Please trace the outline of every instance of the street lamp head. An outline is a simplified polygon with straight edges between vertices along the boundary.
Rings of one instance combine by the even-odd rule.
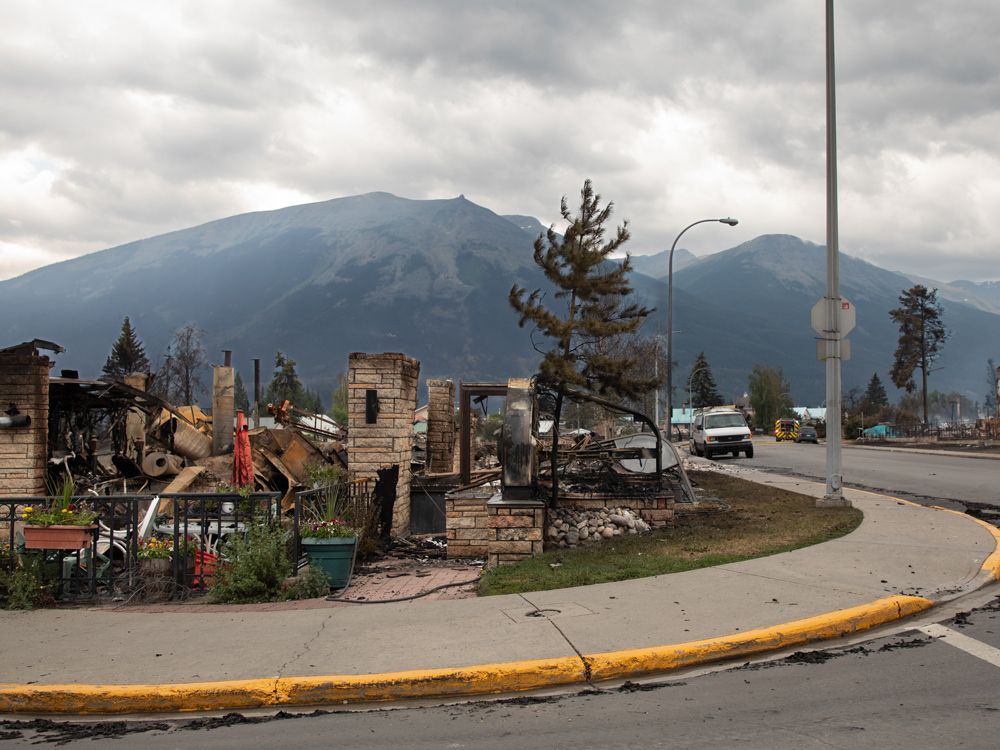
[[[726,224],[730,226],[735,226],[739,223],[737,219],[730,217],[722,218],[718,220],[721,224],[722,223]]]

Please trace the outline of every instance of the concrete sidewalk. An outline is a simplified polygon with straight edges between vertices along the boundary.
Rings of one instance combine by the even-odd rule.
[[[854,449],[875,451],[902,452],[917,454],[972,458],[991,460],[1000,460],[1000,453],[993,453],[982,451],[963,451],[929,448],[916,448],[896,446],[853,444],[844,444],[844,449]]]
[[[237,701],[213,685],[210,698],[162,704],[173,710],[329,702],[331,685],[353,684],[349,699],[371,700],[411,695],[447,695],[538,687],[656,671],[678,663],[676,654],[702,654],[701,661],[774,648],[878,625],[989,583],[1000,569],[997,538],[989,528],[966,516],[848,489],[844,494],[866,515],[860,527],[846,537],[793,552],[689,572],[621,582],[511,596],[369,605],[338,604],[314,609],[275,611],[177,611],[153,613],[129,610],[79,609],[0,613],[3,642],[0,711],[112,710],[113,698],[97,705],[84,694],[76,704],[59,692],[53,703],[29,691],[53,684],[96,684],[93,695],[115,695],[109,686],[144,685],[147,696],[165,693],[165,684],[255,680],[252,690],[275,696]],[[755,472],[741,472],[741,477],[807,494],[823,495],[821,484]],[[312,692],[279,689],[288,676],[306,679]],[[734,648],[730,638],[753,630],[751,651]],[[715,640],[722,644],[685,650],[677,644]],[[378,675],[414,670],[413,676]],[[408,693],[408,682],[427,686]],[[639,650],[624,657],[605,653]],[[374,688],[380,684],[393,685],[387,693]],[[609,660],[622,665],[602,670]],[[377,675],[357,681],[353,675]]]

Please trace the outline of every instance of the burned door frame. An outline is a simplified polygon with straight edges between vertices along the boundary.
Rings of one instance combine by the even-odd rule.
[[[473,398],[483,396],[501,396],[506,397],[508,388],[507,384],[474,382],[472,383],[460,382],[459,400],[460,404],[460,432],[459,439],[460,461],[460,480],[463,485],[471,483],[472,457],[472,433],[471,419]]]

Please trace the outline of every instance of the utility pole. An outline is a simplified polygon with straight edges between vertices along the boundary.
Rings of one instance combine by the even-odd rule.
[[[841,310],[839,287],[839,243],[835,88],[834,25],[833,0],[826,0],[826,24],[827,186],[827,260],[826,329],[829,340],[825,343],[827,422],[826,465],[827,479],[825,496],[815,501],[818,507],[835,507],[850,506],[850,502],[844,498],[842,485],[841,358],[845,351],[840,322]]]

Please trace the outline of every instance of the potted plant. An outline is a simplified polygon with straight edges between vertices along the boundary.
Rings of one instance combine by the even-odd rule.
[[[137,554],[139,562],[139,573],[142,578],[146,600],[153,600],[165,598],[168,593],[171,568],[171,559],[174,553],[174,547],[172,539],[163,539],[152,538],[139,541]]]
[[[21,519],[25,525],[23,529],[24,545],[26,549],[51,549],[74,550],[89,548],[92,543],[98,514],[87,508],[84,503],[74,502],[75,485],[68,479],[63,485],[62,489],[47,501],[46,507],[25,506],[22,510]]]
[[[355,530],[338,518],[332,517],[308,523],[300,527],[301,542],[311,565],[317,567],[326,575],[331,588],[346,588],[352,574],[357,538]]]

